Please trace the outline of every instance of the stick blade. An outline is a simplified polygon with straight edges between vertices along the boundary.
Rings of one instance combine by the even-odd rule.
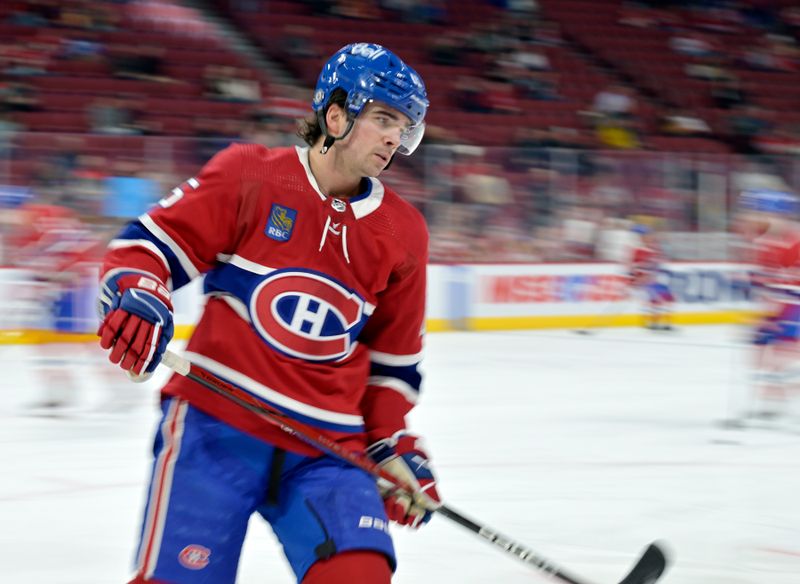
[[[666,555],[662,548],[655,543],[651,543],[644,552],[637,563],[633,567],[630,572],[619,584],[653,584],[659,579],[666,569],[668,563]]]

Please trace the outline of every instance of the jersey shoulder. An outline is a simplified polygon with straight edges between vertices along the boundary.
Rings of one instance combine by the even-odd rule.
[[[427,261],[429,235],[425,219],[421,212],[391,188],[381,184],[384,190],[381,203],[374,211],[364,218],[367,223],[385,235],[393,239],[398,247],[405,248],[410,255],[415,257],[417,261]]]

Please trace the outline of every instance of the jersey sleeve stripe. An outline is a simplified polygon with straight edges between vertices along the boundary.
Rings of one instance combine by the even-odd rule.
[[[415,405],[418,400],[418,391],[402,380],[394,377],[371,375],[366,383],[370,386],[385,388],[393,390],[402,395],[410,404]]]
[[[116,247],[120,248],[126,245],[122,242],[129,241],[136,242],[130,245],[140,245],[157,255],[164,263],[171,277],[174,289],[178,289],[188,283],[193,278],[184,268],[183,264],[170,246],[162,241],[139,221],[134,221],[125,226],[125,227],[113,242]]]
[[[170,250],[177,259],[190,281],[200,275],[200,270],[194,265],[185,252],[163,229],[157,225],[149,215],[145,214],[139,217],[140,223],[160,242]]]
[[[171,272],[169,263],[163,252],[151,241],[143,239],[113,239],[107,246],[109,250],[113,250],[139,246],[145,248],[156,256],[163,264],[166,270]]]
[[[395,378],[402,382],[415,392],[419,392],[421,384],[422,377],[416,365],[402,366],[402,367],[383,365],[373,362],[370,365],[370,376],[382,378]]]
[[[386,365],[399,367],[415,365],[415,366],[422,360],[423,354],[422,352],[408,355],[401,355],[393,354],[371,350],[369,354],[370,361],[382,365]]]

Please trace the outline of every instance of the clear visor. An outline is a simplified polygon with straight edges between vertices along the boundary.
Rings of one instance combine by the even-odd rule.
[[[399,153],[407,156],[412,154],[417,149],[423,138],[426,126],[424,122],[420,122],[420,123],[405,130],[401,133],[400,144],[397,149]]]

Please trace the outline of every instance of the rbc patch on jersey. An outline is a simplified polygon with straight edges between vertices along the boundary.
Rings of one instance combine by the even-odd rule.
[[[290,239],[296,221],[297,211],[284,206],[273,203],[265,231],[266,235],[274,240],[284,242]]]

